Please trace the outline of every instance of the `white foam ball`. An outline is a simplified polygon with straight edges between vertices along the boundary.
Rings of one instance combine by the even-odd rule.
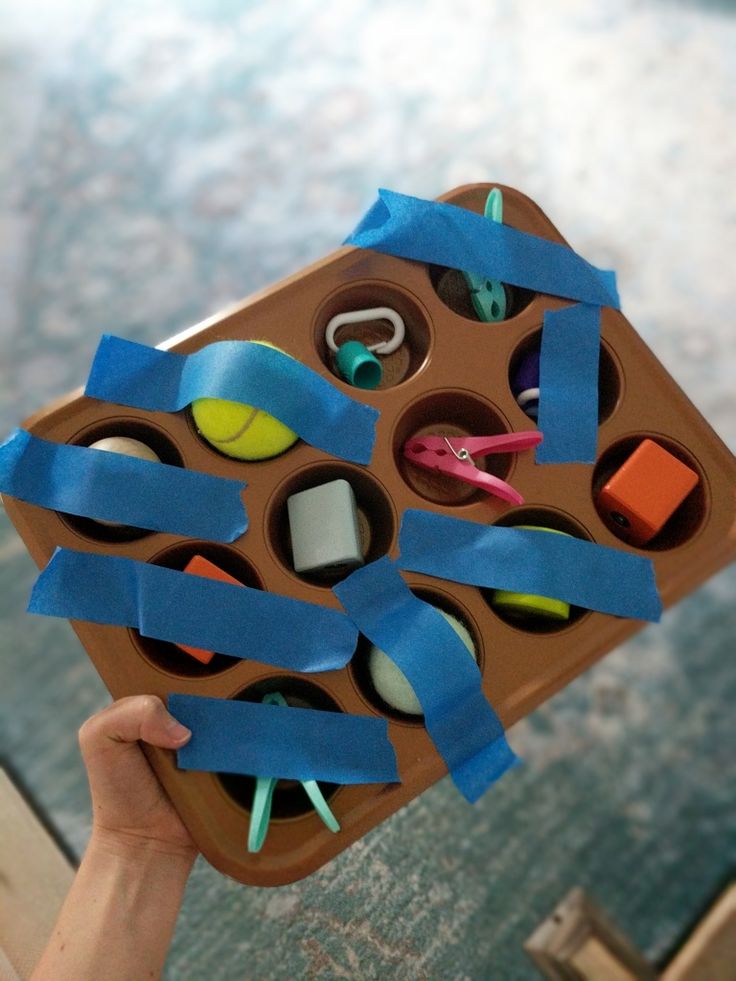
[[[398,711],[412,715],[423,715],[422,709],[414,690],[403,672],[381,649],[374,645],[370,650],[368,660],[368,669],[374,688],[383,701]],[[477,653],[470,633],[465,625],[457,618],[443,610],[437,610],[452,627],[460,638],[471,655],[477,662]]]
[[[157,454],[146,444],[132,437],[120,436],[113,436],[103,438],[91,444],[88,448],[124,455],[154,462],[161,462]],[[126,527],[116,522],[98,520],[99,524],[114,528]]]
[[[154,462],[160,462],[160,458],[148,445],[134,438],[122,436],[111,436],[99,440],[91,444],[89,448],[110,452],[113,452]]]

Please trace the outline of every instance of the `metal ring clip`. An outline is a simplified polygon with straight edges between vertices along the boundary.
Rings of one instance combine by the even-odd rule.
[[[326,342],[330,350],[337,354],[338,347],[335,341],[335,334],[340,327],[348,324],[381,320],[388,320],[394,328],[394,334],[390,340],[378,342],[367,346],[368,350],[379,355],[387,355],[396,351],[403,342],[405,335],[405,326],[402,317],[393,309],[386,307],[377,307],[346,312],[338,314],[331,319],[327,326],[325,336]]]
[[[475,465],[468,450],[465,448],[461,448],[457,452],[447,437],[443,437],[444,441],[454,456],[461,462],[467,462],[474,466]]]

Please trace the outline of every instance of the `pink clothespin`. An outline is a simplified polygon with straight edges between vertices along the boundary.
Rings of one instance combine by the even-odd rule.
[[[517,452],[538,445],[543,439],[543,434],[535,430],[484,437],[454,437],[428,436],[411,438],[404,444],[403,453],[408,460],[423,468],[450,476],[470,484],[513,504],[522,504],[524,499],[509,483],[477,468],[472,458],[497,453]]]

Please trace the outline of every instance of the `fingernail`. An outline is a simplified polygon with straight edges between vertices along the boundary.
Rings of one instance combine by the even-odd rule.
[[[166,727],[169,734],[174,740],[180,741],[191,736],[191,730],[186,727],[177,721],[173,716],[169,715],[166,722]]]

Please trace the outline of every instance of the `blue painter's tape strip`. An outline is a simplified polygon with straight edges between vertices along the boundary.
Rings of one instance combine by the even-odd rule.
[[[182,769],[301,780],[320,780],[343,784],[399,782],[394,749],[388,738],[388,727],[385,719],[350,715],[342,713],[171,693],[168,697],[168,708],[175,718],[192,730],[191,740],[177,752],[177,763]]]
[[[244,586],[226,583],[118,556],[58,549],[34,586],[28,608],[29,612],[103,624],[137,628],[142,636],[217,652],[239,658],[245,658],[299,672],[314,672],[341,669],[350,659],[357,643],[357,631],[345,614],[340,611]]]
[[[280,351],[248,341],[222,341],[211,344],[190,355],[160,350],[105,334],[100,342],[84,393],[89,397],[152,411],[177,412],[199,398],[218,398],[256,406],[277,418],[311,445],[339,458],[362,464],[369,464],[375,439],[375,426],[379,413],[375,408],[347,396],[316,372]]]
[[[22,430],[15,430],[0,448],[0,492],[21,500],[64,513],[151,530],[223,542],[232,542],[246,531],[248,522],[241,494],[246,486],[245,482],[188,470],[178,467],[75,445],[58,444],[40,439]]]
[[[558,311],[545,311],[540,356],[538,428],[544,433],[544,441],[536,448],[536,463],[594,463],[596,458],[598,426],[598,375],[600,344],[600,307],[586,304],[577,304]]]
[[[652,562],[645,557],[570,537],[525,529],[489,526],[411,508],[404,513],[399,537],[400,555],[398,562],[400,568],[475,586],[501,589],[559,599],[583,608],[636,619],[659,621],[662,609]]]
[[[381,189],[377,200],[345,243],[402,257],[468,271],[523,288],[592,304],[620,306],[613,273],[597,269],[567,247],[487,219],[483,216],[454,205],[420,199]]]
[[[426,728],[460,792],[472,803],[517,760],[507,742],[502,724],[483,693],[480,671],[457,634],[436,609],[413,595],[390,559],[385,557],[358,570],[334,587],[334,591],[361,632],[391,658],[410,682],[423,709]]]

